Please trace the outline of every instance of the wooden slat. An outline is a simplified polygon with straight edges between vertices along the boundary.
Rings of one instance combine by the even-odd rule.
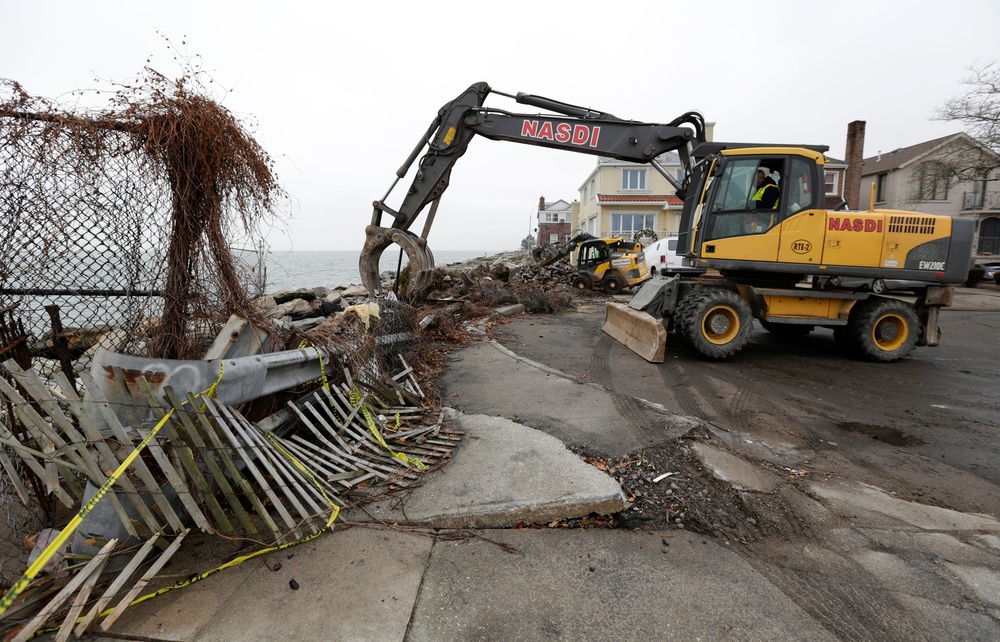
[[[106,632],[123,613],[128,606],[135,598],[166,564],[177,550],[190,529],[185,529],[174,540],[126,595],[119,601],[114,610],[101,624],[101,629]]]
[[[337,501],[336,495],[340,490],[332,484],[337,483],[347,488],[351,487],[350,480],[363,474],[358,470],[345,470],[335,465],[327,459],[322,459],[309,452],[294,441],[297,438],[293,435],[290,440],[282,440],[282,445],[294,456],[312,469],[318,481],[326,487],[327,491],[334,494],[334,501]]]
[[[40,447],[44,448],[46,444],[52,443],[56,449],[67,454],[67,459],[64,463],[51,454],[42,453],[40,458],[49,464],[70,466],[87,475],[91,472],[75,453],[49,425],[5,379],[0,376],[0,391],[11,403],[16,416],[26,430],[30,432]],[[83,488],[72,475],[58,476],[78,502],[83,500]],[[54,492],[53,488],[58,485],[58,479],[55,484],[43,467],[41,472],[36,472],[40,479],[45,480],[48,492]],[[11,360],[3,365],[14,364]]]
[[[280,529],[262,503],[246,478],[236,465],[229,452],[229,447],[224,444],[218,433],[222,431],[217,429],[219,419],[213,415],[209,415],[207,411],[199,411],[197,418],[203,434],[210,440],[215,452],[222,460],[225,467],[229,474],[229,478],[243,493],[243,498],[250,502],[257,514],[276,538],[280,540]],[[201,402],[190,392],[185,395],[191,408],[201,408]]]
[[[256,534],[257,530],[252,520],[244,509],[240,498],[235,492],[230,484],[228,479],[219,466],[216,454],[213,450],[208,448],[196,423],[192,420],[191,414],[197,414],[197,409],[190,405],[185,408],[182,402],[173,388],[168,386],[163,389],[171,403],[176,410],[175,414],[181,422],[185,429],[187,437],[201,453],[201,459],[207,467],[226,498],[230,508],[235,514],[247,533]]]
[[[269,498],[282,520],[289,529],[294,529],[296,525],[295,521],[277,496],[266,478],[254,463],[244,443],[236,436],[228,423],[229,419],[224,406],[207,397],[199,397],[205,404],[209,413],[214,417],[217,425],[243,460],[243,462],[265,494]]]
[[[381,478],[385,479],[392,470],[380,465],[372,465],[368,462],[350,454],[350,447],[345,442],[343,449],[337,447],[318,427],[296,407],[292,406],[294,411],[305,426],[332,452],[337,452],[341,460],[349,466],[357,466]],[[326,427],[327,433],[339,439],[329,426],[323,422],[321,417],[317,417],[322,425]]]
[[[110,470],[103,471],[106,476],[118,468],[121,463],[112,451],[107,442],[99,432],[83,403],[64,374],[60,372],[55,375],[55,380],[65,392],[65,401],[78,421],[85,435],[101,457],[105,459]],[[116,481],[122,492],[116,491],[114,495],[124,495],[135,508],[138,514],[143,520],[150,532],[156,532],[162,529],[163,525],[154,515],[136,489],[127,475],[123,475]],[[137,536],[133,529],[129,529],[130,535]]]
[[[25,487],[24,487],[17,470],[5,451],[0,450],[0,463],[6,473],[11,484],[14,488],[23,505],[30,507],[32,502]]]
[[[143,563],[152,550],[160,535],[157,533],[147,540],[123,569],[119,573],[95,604],[91,608],[77,626],[74,632],[77,637],[82,637],[89,629],[99,615],[121,589],[139,566]]]
[[[34,634],[62,605],[80,586],[95,569],[102,568],[105,562],[104,558],[117,543],[116,538],[108,541],[95,557],[55,596],[49,600],[45,607],[13,638],[12,642],[27,642]]]
[[[154,438],[147,444],[146,449],[153,457],[177,496],[197,526],[208,533],[214,533],[214,529],[202,512],[190,491],[183,474],[176,469],[158,439]],[[155,397],[146,400],[152,410],[156,413],[163,413],[160,417],[153,416],[157,422],[162,421],[168,411],[160,406]],[[136,431],[145,439],[150,430],[135,426]],[[147,383],[142,376],[136,378],[137,384],[142,385]]]
[[[44,454],[28,448],[13,436],[4,426],[0,425],[0,443],[10,447],[20,458],[23,463],[41,480],[45,480],[46,470],[38,460],[49,460]],[[46,486],[46,492],[53,494],[63,505],[69,508],[74,508],[83,500],[82,488],[77,484],[70,490],[64,489],[58,482],[53,486]]]
[[[102,557],[102,561],[97,568],[92,571],[82,585],[73,602],[68,614],[65,618],[55,638],[56,642],[65,642],[69,637],[72,632],[74,624],[89,600],[90,595],[97,583],[100,579],[107,564],[111,558],[110,554]]]
[[[300,522],[318,514],[321,510],[309,511],[301,501],[295,484],[283,476],[283,467],[270,456],[273,449],[269,444],[262,444],[252,430],[247,430],[239,420],[240,416],[230,408],[219,404],[221,410],[226,413],[230,421],[229,426],[245,445],[257,453],[256,460],[271,478],[272,486],[281,492],[301,518]],[[310,522],[308,527],[311,533],[316,532],[316,526]]]
[[[131,468],[145,485],[145,491],[151,494],[163,516],[174,532],[180,532],[184,527],[182,521],[175,511],[166,495],[141,456],[133,460]],[[121,445],[126,456],[136,449],[127,431],[113,411],[89,373],[81,371],[80,376],[93,402],[97,404],[112,433]]]
[[[191,450],[187,443],[181,440],[174,426],[180,411],[175,410],[170,419],[166,421],[161,429],[170,441],[173,450],[177,455],[187,473],[188,478],[198,491],[201,501],[208,506],[209,511],[215,519],[218,526],[223,533],[230,535],[234,534],[235,529],[209,487],[203,473],[195,461]],[[143,393],[150,402],[158,401],[152,389],[144,378],[140,377],[136,381]]]
[[[77,458],[90,477],[90,481],[99,487],[106,481],[106,476],[88,447],[89,441],[77,429],[72,420],[65,416],[60,405],[53,397],[49,389],[42,383],[34,372],[21,370],[15,363],[5,364],[5,366],[18,384],[32,396],[38,405],[65,436],[66,440],[59,436],[59,440],[52,440],[61,449],[60,441],[65,445],[67,454]]]

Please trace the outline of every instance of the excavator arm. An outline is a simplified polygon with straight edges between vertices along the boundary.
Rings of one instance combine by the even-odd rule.
[[[359,267],[363,283],[372,294],[380,293],[379,260],[384,250],[395,243],[407,253],[410,264],[410,279],[406,293],[411,298],[421,294],[429,287],[435,263],[427,239],[441,196],[448,186],[451,170],[476,135],[490,139],[539,146],[650,164],[672,184],[682,198],[686,187],[669,174],[655,159],[664,152],[677,151],[683,167],[690,170],[693,148],[705,141],[704,120],[698,112],[688,112],[667,124],[652,124],[620,119],[607,113],[524,93],[513,95],[493,90],[485,83],[476,83],[441,108],[423,137],[396,173],[396,178],[383,198],[374,202],[371,223],[366,229],[366,239],[361,255]],[[518,114],[483,106],[490,93],[506,96],[519,103],[556,113]],[[398,209],[389,208],[386,201],[398,182],[405,177],[419,156],[417,171]],[[429,209],[420,236],[409,230],[429,204]],[[387,227],[382,220],[388,215],[393,219]]]

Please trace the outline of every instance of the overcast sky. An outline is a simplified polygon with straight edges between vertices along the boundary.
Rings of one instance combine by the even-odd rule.
[[[129,80],[146,64],[173,78],[181,72],[163,36],[192,59],[200,55],[204,67],[227,92],[217,94],[229,111],[254,122],[257,138],[275,159],[281,182],[298,203],[284,228],[267,234],[272,250],[360,250],[374,201],[383,197],[395,174],[440,107],[475,82],[484,81],[499,91],[536,94],[646,122],[666,122],[693,108],[715,123],[715,140],[827,144],[833,157],[843,158],[848,122],[866,120],[866,156],[961,131],[961,124],[931,121],[937,106],[962,92],[969,66],[1000,59],[1000,3],[995,0],[786,2],[609,1],[403,2],[238,2],[173,0],[169,2],[73,2],[0,0],[0,76],[18,81],[31,94],[66,100],[73,89],[101,87],[94,79]],[[574,200],[597,157],[478,138],[455,167],[429,237],[431,249],[515,250],[530,228],[538,198]],[[495,94],[486,104],[514,111],[536,112]],[[388,198],[389,206],[398,206],[409,177]],[[422,218],[411,229],[420,233]]]

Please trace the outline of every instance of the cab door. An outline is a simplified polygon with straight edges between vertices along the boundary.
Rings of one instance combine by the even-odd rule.
[[[733,158],[724,158],[720,164],[704,214],[701,257],[706,259],[734,260],[760,262],[772,262],[777,260],[779,241],[779,226],[783,204],[780,200],[778,209],[756,209],[752,198],[757,190],[755,179],[758,168],[767,166],[770,173],[779,180],[784,170],[783,158],[777,157],[762,157],[741,155]]]
[[[824,238],[826,227],[826,211],[817,207],[818,196],[825,191],[825,182],[819,184],[816,164],[800,157],[791,156],[788,164],[789,172],[782,186],[782,197],[785,202],[785,218],[782,222],[778,261],[785,263],[802,263],[816,266],[822,262]]]

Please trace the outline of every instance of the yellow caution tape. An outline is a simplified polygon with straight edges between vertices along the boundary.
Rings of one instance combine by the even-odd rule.
[[[360,394],[357,388],[352,388],[350,392],[350,402],[353,407],[360,407],[361,412],[365,419],[369,429],[384,449],[390,453],[393,457],[398,459],[407,465],[412,465],[419,470],[427,470],[427,465],[415,458],[408,457],[405,453],[395,452],[391,449],[379,432],[365,404],[362,403]],[[399,417],[397,413],[397,427],[399,424]]]
[[[150,432],[111,475],[90,500],[86,503],[20,578],[13,584],[0,601],[0,616],[2,616],[15,600],[46,565],[55,554],[68,540],[86,517],[109,491],[124,472],[172,416],[174,410],[172,407]],[[201,394],[215,393],[223,375],[220,371],[220,376],[212,386]]]
[[[131,606],[163,594],[169,591],[185,587],[202,580],[223,570],[240,564],[246,561],[265,554],[289,548],[310,541],[330,529],[339,514],[340,507],[333,502],[311,472],[277,442],[269,432],[264,436],[304,474],[315,484],[331,509],[331,514],[324,527],[317,532],[300,540],[262,549],[246,555],[238,557],[216,568],[191,577],[176,584],[162,588],[154,592],[138,598],[129,604]],[[114,609],[108,609],[100,617],[108,615]]]

